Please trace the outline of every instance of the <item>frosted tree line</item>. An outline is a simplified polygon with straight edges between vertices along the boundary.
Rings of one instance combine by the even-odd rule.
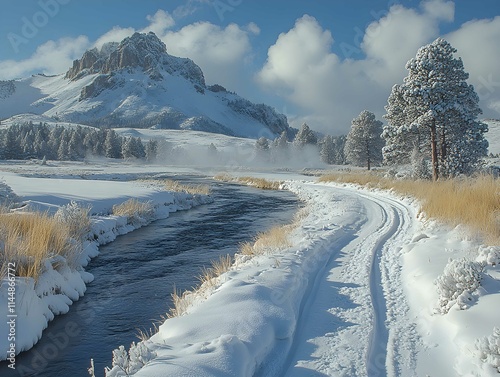
[[[0,130],[0,159],[27,159],[32,158],[56,160],[80,160],[91,155],[118,159],[125,158],[151,159],[156,157],[158,147],[155,141],[144,144],[140,138],[128,137],[121,137],[113,129],[99,129],[87,127],[71,127],[55,126],[51,127],[42,123],[38,124],[29,123],[20,125],[13,125],[8,128]]]
[[[287,166],[299,163],[305,159],[315,159],[329,165],[343,165],[347,162],[344,153],[344,147],[347,136],[335,136],[327,135],[322,137],[311,129],[305,122],[296,133],[294,137],[290,139],[286,131],[283,131],[280,136],[272,140],[262,137],[256,140],[255,145],[255,159],[259,162]]]

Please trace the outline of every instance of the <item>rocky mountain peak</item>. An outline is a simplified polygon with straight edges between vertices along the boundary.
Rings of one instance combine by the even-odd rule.
[[[76,80],[89,74],[101,73],[102,74],[109,74],[126,69],[130,70],[135,69],[139,69],[150,76],[152,79],[159,80],[163,79],[162,70],[172,75],[179,75],[190,81],[201,88],[205,88],[205,81],[202,70],[191,59],[174,57],[168,54],[166,46],[152,31],[148,33],[135,33],[131,36],[126,38],[119,43],[110,43],[103,45],[101,49],[94,48],[85,52],[81,59],[73,61],[73,66],[66,72],[66,78]]]

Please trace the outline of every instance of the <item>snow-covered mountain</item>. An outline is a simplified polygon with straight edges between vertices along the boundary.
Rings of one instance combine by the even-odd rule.
[[[41,115],[59,121],[84,124],[95,126],[182,129],[205,131],[245,137],[274,136],[289,128],[286,117],[265,104],[255,104],[217,85],[207,86],[202,70],[190,59],[171,56],[167,52],[166,45],[152,32],[146,34],[136,33],[119,43],[107,43],[99,49],[95,48],[85,52],[80,60],[75,60],[72,67],[64,74],[54,76],[36,75],[21,80],[0,81],[0,120],[20,114],[27,113]]]

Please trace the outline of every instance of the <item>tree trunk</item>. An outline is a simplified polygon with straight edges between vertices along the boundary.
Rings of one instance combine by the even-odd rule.
[[[446,158],[447,152],[447,148],[445,131],[443,127],[441,134],[441,154],[440,158],[442,163],[444,163]]]
[[[434,119],[432,121],[432,125],[430,126],[431,136],[431,157],[432,161],[433,177],[433,181],[437,181],[439,177],[438,161],[437,146],[436,123]]]
[[[371,165],[370,152],[369,143],[367,139],[366,141],[366,145],[367,161],[367,170],[369,170],[371,169]]]

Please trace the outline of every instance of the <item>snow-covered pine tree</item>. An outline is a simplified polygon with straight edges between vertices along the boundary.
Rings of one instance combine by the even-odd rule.
[[[264,137],[260,137],[260,138],[256,140],[255,147],[259,154],[261,152],[265,152],[269,151],[270,148],[268,139]]]
[[[19,127],[15,126],[9,127],[4,135],[4,138],[2,142],[3,158],[8,159],[18,159],[22,158],[22,149],[19,141],[17,135],[19,132]]]
[[[445,39],[439,38],[433,42],[419,49],[415,58],[409,60],[406,66],[408,73],[403,84],[394,87],[388,101],[386,118],[389,122],[383,134],[388,146],[383,150],[387,160],[397,158],[397,154],[403,154],[412,149],[407,147],[418,134],[417,144],[427,143],[432,165],[433,179],[438,179],[439,175],[454,176],[461,174],[470,174],[479,164],[481,159],[486,153],[488,145],[483,133],[487,132],[487,125],[478,121],[477,116],[482,113],[478,105],[479,99],[472,85],[467,84],[468,75],[465,71],[461,58],[454,58],[455,49]]]
[[[324,163],[329,164],[335,164],[336,162],[337,153],[333,139],[333,137],[329,135],[327,135],[322,141],[321,145],[320,154],[321,159]]]
[[[351,130],[347,136],[346,142],[344,150],[347,161],[352,164],[358,166],[366,166],[369,171],[373,164],[380,164],[382,161],[382,149],[384,145],[384,141],[381,137],[382,129],[382,122],[375,119],[375,115],[367,110],[363,110],[357,117],[352,120],[352,125]]]
[[[260,137],[260,138],[256,140],[255,147],[255,155],[256,159],[266,162],[268,162],[270,158],[270,148],[269,141],[268,139],[264,137]]]
[[[306,145],[316,145],[317,143],[317,138],[315,134],[309,127],[306,123],[304,123],[296,135],[294,139],[293,143],[296,147],[301,148],[305,146]]]
[[[151,163],[152,162],[156,161],[157,157],[158,149],[158,143],[155,139],[150,139],[146,144],[145,150],[146,156],[146,160]]]
[[[275,139],[274,143],[276,148],[283,149],[289,148],[288,147],[288,140],[287,133],[288,132],[284,131],[280,134],[280,136]]]
[[[122,156],[124,159],[128,159],[134,157],[133,148],[133,139],[132,137],[129,137],[125,138],[122,144],[122,148],[121,152]]]
[[[104,146],[105,152],[105,156],[109,158],[121,158],[121,147],[122,141],[119,137],[114,130],[110,129],[106,131],[106,136]]]
[[[335,164],[342,165],[346,164],[346,159],[344,151],[346,141],[347,137],[346,135],[342,135],[333,138],[334,146],[335,152],[336,150],[335,159]]]

